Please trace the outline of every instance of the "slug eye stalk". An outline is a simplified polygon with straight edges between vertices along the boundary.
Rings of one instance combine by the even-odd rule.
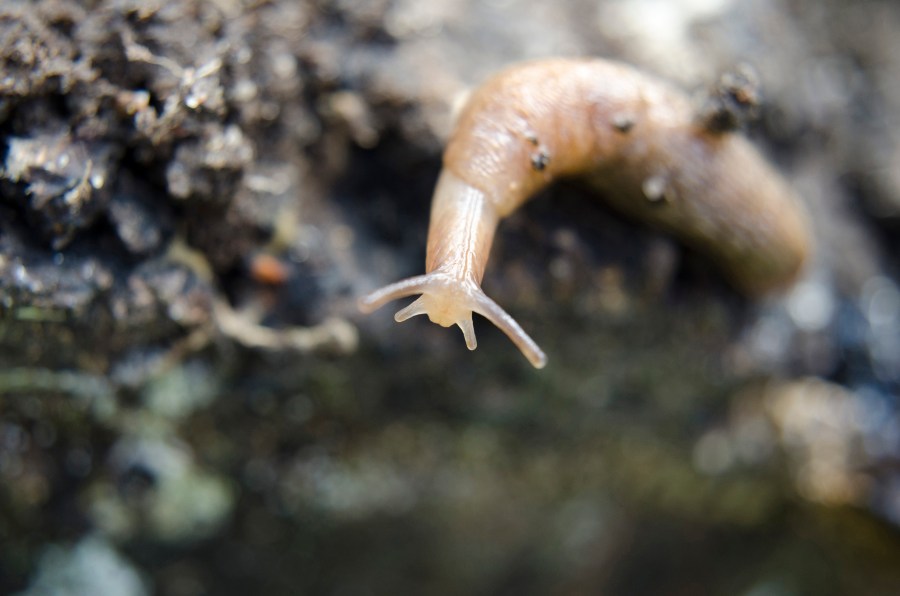
[[[394,300],[414,295],[422,294],[418,299],[395,314],[395,320],[400,323],[414,316],[425,314],[431,321],[444,327],[456,325],[462,330],[468,349],[473,351],[477,346],[472,317],[473,312],[480,314],[504,332],[522,352],[534,367],[543,368],[547,361],[546,355],[510,315],[486,295],[474,281],[462,279],[436,271],[403,280],[376,290],[359,300],[359,307],[362,312],[369,313]]]

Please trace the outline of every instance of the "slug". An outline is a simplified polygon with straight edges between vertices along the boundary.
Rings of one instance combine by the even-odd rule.
[[[552,59],[524,63],[498,73],[473,92],[460,114],[443,156],[443,165],[433,197],[428,234],[425,274],[390,284],[359,299],[359,308],[366,314],[398,298],[421,294],[417,300],[394,315],[397,323],[422,313],[441,326],[459,325],[470,350],[477,348],[471,313],[481,314],[504,332],[537,369],[546,365],[546,355],[511,316],[485,294],[480,287],[497,225],[535,193],[560,177],[581,177],[616,210],[671,233],[683,243],[708,255],[737,289],[753,296],[787,285],[798,275],[810,251],[811,238],[804,210],[786,182],[742,136],[703,117],[686,93],[624,64],[601,59]]]

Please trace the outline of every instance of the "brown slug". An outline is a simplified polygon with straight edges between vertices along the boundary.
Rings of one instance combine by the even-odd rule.
[[[359,308],[368,313],[390,301],[419,293],[421,297],[395,314],[398,323],[422,313],[441,326],[459,325],[470,350],[476,349],[472,312],[480,313],[507,334],[536,368],[546,365],[546,356],[510,315],[484,294],[480,286],[498,222],[558,177],[578,177],[586,180],[615,209],[672,233],[677,239],[709,256],[738,290],[754,296],[786,285],[797,276],[810,251],[811,237],[804,211],[788,185],[743,136],[704,121],[686,94],[629,66],[601,59],[549,59],[521,64],[500,72],[474,91],[460,115],[443,157],[443,167],[433,198],[427,244],[426,273],[381,288],[360,299]]]

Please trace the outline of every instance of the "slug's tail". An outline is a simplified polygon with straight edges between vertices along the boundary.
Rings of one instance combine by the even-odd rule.
[[[400,322],[425,313],[431,321],[445,327],[456,325],[462,330],[468,348],[473,351],[477,346],[471,314],[475,312],[485,317],[506,334],[536,368],[544,368],[547,359],[544,353],[511,316],[492,300],[486,296],[475,281],[461,279],[436,271],[427,274],[406,279],[384,287],[359,299],[359,307],[362,312],[369,313],[396,299],[421,294],[419,298],[395,314],[395,321]]]

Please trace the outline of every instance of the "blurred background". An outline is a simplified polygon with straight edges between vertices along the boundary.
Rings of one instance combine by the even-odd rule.
[[[900,593],[900,290],[897,285],[900,202],[900,6],[888,0],[568,0],[412,0],[4,1],[0,7],[0,593],[121,595],[278,594],[642,594],[778,596]],[[743,63],[757,71],[763,92],[759,117],[745,132],[802,195],[814,224],[817,251],[803,278],[786,294],[752,302],[730,290],[702,255],[608,210],[601,198],[573,182],[555,185],[501,224],[483,286],[549,353],[547,369],[535,372],[501,333],[478,319],[479,350],[469,353],[459,333],[416,319],[398,326],[387,309],[363,318],[354,303],[366,291],[422,270],[429,204],[455,108],[469,89],[506,64],[546,56],[600,56],[629,62],[697,94]]]

